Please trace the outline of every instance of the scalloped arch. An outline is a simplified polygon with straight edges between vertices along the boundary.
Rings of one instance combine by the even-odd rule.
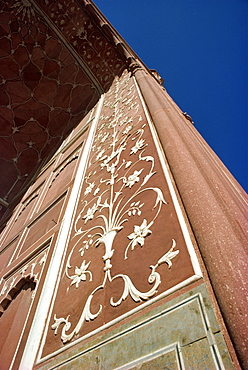
[[[34,290],[36,286],[36,282],[35,282],[33,277],[29,276],[25,277],[23,277],[16,283],[14,287],[12,287],[1,302],[0,305],[0,318],[2,315],[7,309],[13,300],[19,295],[21,291],[25,289],[26,290],[30,288],[32,289],[30,290]]]

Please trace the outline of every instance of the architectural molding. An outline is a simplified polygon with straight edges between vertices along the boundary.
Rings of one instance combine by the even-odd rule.
[[[137,81],[146,102],[171,170],[190,222],[211,282],[227,327],[239,356],[241,363],[246,364],[246,353],[248,344],[246,311],[247,303],[247,296],[242,292],[248,292],[247,283],[248,279],[246,246],[247,246],[246,230],[248,229],[247,222],[247,210],[246,194],[229,172],[190,123],[186,124],[185,119],[176,105],[164,90],[158,89],[153,79],[142,71],[137,71],[136,76]]]
[[[97,123],[103,102],[104,96],[102,96],[98,104],[95,118],[95,122],[92,122],[88,138],[83,151],[70,197],[60,229],[60,231],[54,249],[54,251],[43,287],[40,298],[29,334],[20,365],[20,368],[25,368],[25,370],[32,369],[36,358],[44,328],[50,304],[58,283],[58,277],[60,273],[61,264],[65,256],[65,243],[68,239],[69,231],[71,227],[71,222],[74,211],[74,208],[78,198],[78,194],[84,178],[83,174],[85,170],[85,166],[95,131]]]

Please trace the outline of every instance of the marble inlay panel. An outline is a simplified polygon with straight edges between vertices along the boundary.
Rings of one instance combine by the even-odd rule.
[[[156,143],[150,130],[146,115],[137,91],[134,79],[127,72],[119,79],[117,78],[105,98],[89,159],[82,189],[73,223],[67,252],[56,297],[47,328],[47,337],[43,354],[46,355],[61,348],[78,338],[94,332],[138,308],[145,302],[149,301],[197,278],[185,238],[161,164]]]

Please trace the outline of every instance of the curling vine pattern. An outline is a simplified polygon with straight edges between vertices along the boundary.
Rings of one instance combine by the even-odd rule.
[[[81,208],[77,215],[74,224],[73,238],[76,240],[68,256],[66,264],[66,277],[71,281],[68,290],[73,286],[77,289],[81,284],[92,281],[91,261],[86,259],[88,249],[103,246],[104,252],[102,257],[103,263],[104,277],[102,283],[92,290],[87,298],[80,317],[74,329],[70,333],[71,323],[68,315],[67,318],[54,316],[52,327],[56,335],[62,324],[61,340],[65,343],[77,335],[85,323],[98,317],[103,309],[102,304],[94,314],[91,310],[91,303],[95,294],[106,286],[106,281],[110,283],[118,278],[123,280],[123,291],[118,299],[111,298],[109,304],[114,307],[119,305],[129,296],[136,302],[146,301],[155,295],[161,282],[161,277],[157,270],[158,266],[165,264],[171,269],[172,261],[180,251],[176,249],[176,241],[172,239],[171,244],[155,265],[150,266],[151,272],[147,280],[152,286],[148,291],[142,292],[137,289],[129,276],[125,274],[117,274],[113,276],[111,272],[112,264],[111,260],[115,251],[113,247],[116,236],[134,216],[140,218],[140,223],[134,225],[133,232],[127,236],[126,247],[122,258],[126,261],[135,248],[144,247],[146,239],[152,232],[153,226],[161,210],[167,203],[160,188],[149,185],[150,180],[155,174],[155,158],[148,154],[149,146],[144,134],[147,126],[139,112],[139,104],[136,97],[135,88],[130,77],[127,73],[125,77],[116,80],[105,100],[90,158],[81,200]],[[154,193],[155,199],[152,216],[146,213],[143,217],[144,194]],[[76,252],[80,255],[81,261],[77,266],[73,266],[72,257]]]

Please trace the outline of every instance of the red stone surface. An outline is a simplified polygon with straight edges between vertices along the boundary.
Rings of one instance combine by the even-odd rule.
[[[180,110],[164,90],[158,87],[155,81],[143,71],[137,71],[136,78],[146,101],[171,169],[195,236],[222,314],[242,366],[247,369],[248,332],[247,307],[248,285],[248,264],[247,251],[248,247],[247,232],[248,228],[247,219],[247,195],[230,173],[189,121],[184,118]]]
[[[32,258],[23,265],[22,268],[17,269],[10,274],[5,274],[5,279],[1,279],[0,288],[0,335],[1,339],[0,344],[1,369],[5,370],[9,369],[20,343],[25,344],[24,335],[27,322],[34,300],[34,296],[38,288],[38,284],[42,274],[48,252],[43,249],[38,256]]]
[[[15,294],[12,301],[10,302],[7,310],[3,314],[0,321],[0,327],[1,337],[0,346],[1,366],[2,370],[9,369],[17,346],[22,333],[23,328],[30,306],[32,299],[32,287],[36,285],[33,283],[26,282],[23,287],[18,290]],[[12,324],[10,327],[10,323]]]

